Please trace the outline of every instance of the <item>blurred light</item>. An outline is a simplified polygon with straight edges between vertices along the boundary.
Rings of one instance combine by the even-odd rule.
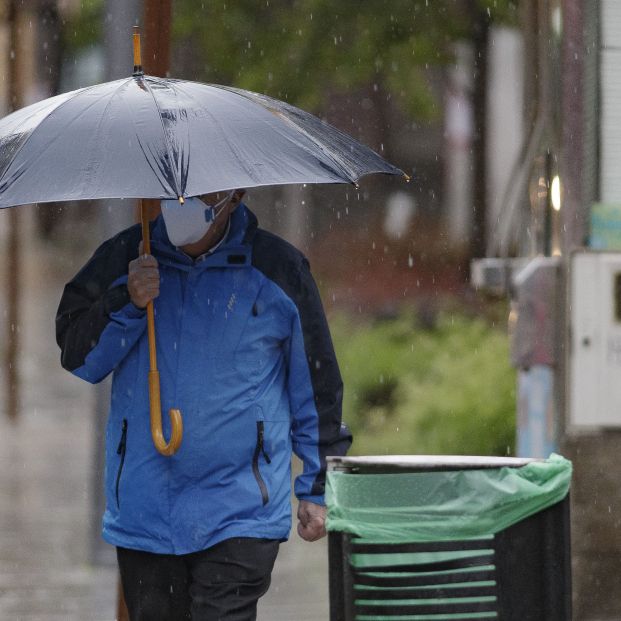
[[[560,6],[556,6],[552,9],[551,16],[551,22],[552,28],[555,34],[559,37],[562,35],[562,12]]]
[[[552,180],[551,191],[551,200],[554,210],[560,211],[561,207],[561,196],[560,179],[557,174]]]

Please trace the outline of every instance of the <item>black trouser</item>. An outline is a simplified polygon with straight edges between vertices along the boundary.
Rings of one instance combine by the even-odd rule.
[[[177,556],[156,554],[117,547],[117,554],[124,594],[131,621],[254,621],[256,617],[257,600],[268,591],[272,569],[278,552],[279,540],[249,538],[231,538],[201,552]]]

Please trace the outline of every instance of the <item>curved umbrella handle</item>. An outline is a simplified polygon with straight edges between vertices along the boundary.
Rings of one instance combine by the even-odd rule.
[[[177,409],[170,409],[169,414],[171,425],[171,436],[168,444],[163,436],[161,410],[160,395],[159,372],[156,370],[151,370],[148,375],[149,381],[150,421],[151,431],[153,442],[159,453],[165,456],[172,456],[179,448],[182,440],[183,432],[183,426],[181,412]]]
[[[182,441],[183,427],[181,413],[178,409],[170,409],[169,414],[171,422],[171,440],[167,443],[164,437],[162,427],[159,373],[157,368],[154,312],[153,301],[149,301],[147,305],[147,325],[149,349],[150,368],[148,376],[149,387],[150,419],[151,433],[154,444],[159,453],[165,456],[172,456],[178,449]],[[150,254],[150,240],[148,210],[145,201],[141,201],[141,214],[143,241],[143,250],[144,254]]]

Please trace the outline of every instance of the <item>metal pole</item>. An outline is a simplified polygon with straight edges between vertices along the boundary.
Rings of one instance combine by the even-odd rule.
[[[472,25],[472,39],[474,58],[473,92],[472,97],[474,116],[474,134],[472,143],[473,155],[473,208],[472,233],[470,244],[470,251],[471,257],[484,257],[486,253],[487,237],[487,225],[486,150],[487,94],[488,58],[488,49],[490,25],[490,20],[487,12],[472,0],[470,6]]]

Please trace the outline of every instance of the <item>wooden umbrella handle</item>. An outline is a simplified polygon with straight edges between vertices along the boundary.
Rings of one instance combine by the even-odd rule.
[[[149,301],[147,305],[147,322],[150,368],[148,376],[149,388],[150,416],[150,422],[152,438],[157,451],[164,456],[170,456],[176,453],[180,446],[183,434],[183,428],[181,412],[177,409],[170,409],[169,414],[171,425],[171,440],[167,443],[164,437],[162,426],[161,405],[159,374],[157,367],[154,312],[153,301]],[[141,211],[143,250],[144,254],[150,254],[150,239],[148,210],[145,202],[141,200]]]

